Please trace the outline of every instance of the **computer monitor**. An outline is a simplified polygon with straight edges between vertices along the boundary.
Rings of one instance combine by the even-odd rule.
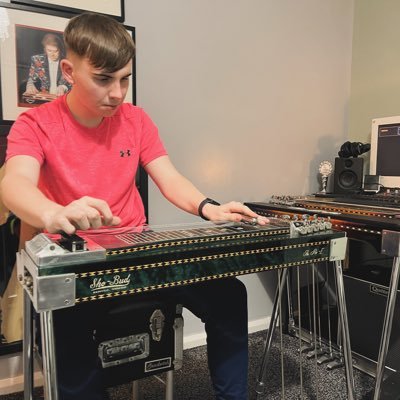
[[[370,175],[376,175],[380,176],[380,183],[383,187],[390,188],[400,188],[400,116],[392,116],[394,117],[377,118],[372,120],[371,140],[370,161]]]

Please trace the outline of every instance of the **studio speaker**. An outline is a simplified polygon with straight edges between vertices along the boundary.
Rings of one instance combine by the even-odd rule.
[[[353,193],[361,190],[362,185],[363,169],[363,158],[340,158],[335,158],[334,181],[334,193]]]

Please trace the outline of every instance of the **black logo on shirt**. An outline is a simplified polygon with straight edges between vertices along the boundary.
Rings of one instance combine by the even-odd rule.
[[[120,151],[120,157],[129,157],[131,156],[131,152],[130,149],[125,150],[127,151],[121,150]]]

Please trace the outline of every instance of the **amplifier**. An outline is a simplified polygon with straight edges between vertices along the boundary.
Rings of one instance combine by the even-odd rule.
[[[376,283],[356,276],[344,275],[344,284],[345,288],[348,318],[352,351],[365,358],[376,362],[378,357],[382,329],[387,299],[388,287],[381,283]],[[398,291],[395,314],[393,321],[392,331],[386,363],[386,367],[396,371],[400,371],[400,320],[398,317],[400,310],[400,296]],[[375,267],[374,272],[378,274],[376,281],[382,281],[382,275],[386,275],[392,271],[388,270],[383,270],[379,271]]]

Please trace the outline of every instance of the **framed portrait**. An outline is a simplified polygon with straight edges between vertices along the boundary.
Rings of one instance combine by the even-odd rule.
[[[82,0],[48,0],[44,1],[38,0],[11,0],[11,3],[20,4],[38,7],[67,12],[80,13],[86,11],[95,12],[109,15],[122,22],[125,17],[124,4],[124,0],[85,0],[83,3]]]
[[[13,121],[25,110],[53,100],[69,91],[71,87],[63,77],[58,62],[66,55],[63,40],[63,32],[72,14],[19,5],[0,2],[0,120]],[[132,90],[128,91],[125,102],[136,103],[135,66],[133,61],[133,69],[130,83]],[[133,27],[125,27],[134,39],[135,32]]]

